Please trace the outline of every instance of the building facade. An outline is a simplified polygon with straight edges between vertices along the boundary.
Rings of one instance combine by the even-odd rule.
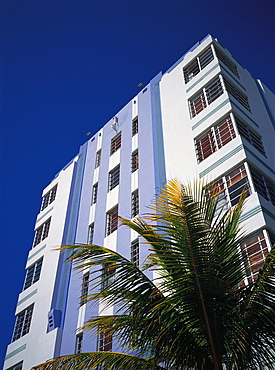
[[[82,276],[72,271],[70,265],[64,263],[67,256],[64,252],[53,250],[59,245],[73,243],[91,243],[105,246],[124,255],[137,264],[141,264],[148,252],[135,233],[118,223],[118,215],[128,218],[145,214],[159,188],[168,180],[177,177],[184,183],[199,177],[217,184],[220,194],[220,205],[235,206],[243,189],[247,189],[249,194],[241,220],[248,236],[242,248],[244,256],[254,264],[249,279],[254,278],[274,240],[275,230],[275,172],[274,159],[275,97],[265,85],[251,76],[216,39],[209,35],[192,48],[165,73],[160,73],[91,138],[80,149],[78,155],[61,170],[43,192],[41,209],[36,219],[34,242],[27,259],[25,283],[18,299],[14,332],[6,354],[4,370],[29,370],[35,365],[61,355],[98,350],[118,350],[115,343],[106,338],[98,338],[80,330],[83,323],[91,317],[108,313],[98,305],[88,305],[83,297],[89,290],[89,271],[84,272]]]

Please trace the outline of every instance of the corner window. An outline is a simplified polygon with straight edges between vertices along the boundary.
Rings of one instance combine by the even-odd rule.
[[[210,45],[207,49],[200,54],[193,60],[183,69],[185,84],[186,84],[194,77],[211,62],[214,58],[214,57],[211,46]]]
[[[27,271],[23,289],[24,290],[26,289],[39,280],[42,267],[43,259],[43,257],[40,259],[27,269]]]
[[[265,198],[268,201],[275,205],[275,185],[273,181],[268,179],[267,177],[255,169],[254,167],[250,166],[250,170],[254,186],[255,187],[255,191]]]
[[[230,116],[227,116],[221,121],[201,136],[195,141],[195,145],[197,154],[198,162],[201,162],[213,153],[218,149],[219,149],[235,138],[236,136],[232,121]]]
[[[260,135],[253,130],[248,127],[248,125],[247,125],[238,118],[236,116],[235,119],[239,133],[243,137],[263,155],[266,156]]]
[[[113,138],[112,139],[111,141],[110,154],[111,155],[117,151],[121,146],[121,132],[119,133]]]
[[[118,184],[119,186],[120,170],[120,166],[118,166],[109,172],[109,191],[116,187]]]
[[[51,219],[51,218],[45,222],[37,229],[35,231],[35,235],[33,247],[34,247],[37,245],[48,236],[49,232],[50,225]]]
[[[242,253],[244,261],[246,268],[249,268],[248,272],[249,274],[248,281],[252,282],[256,280],[259,270],[263,266],[265,258],[268,252],[267,244],[264,236],[263,231],[257,233],[250,236],[242,243],[241,248]]]
[[[106,236],[110,235],[113,232],[117,230],[118,226],[118,205],[111,209],[111,210],[107,212],[107,219],[106,232]]]
[[[27,334],[29,332],[30,328],[34,305],[33,304],[27,308],[20,313],[16,316],[16,321],[12,339],[12,343],[13,342]]]
[[[55,185],[52,189],[43,196],[42,201],[41,211],[43,210],[50,204],[55,200],[56,196],[57,189],[57,185]]]
[[[221,78],[222,77],[218,76],[208,84],[198,93],[192,98],[189,101],[190,109],[192,118],[196,116],[197,115],[220,96],[224,93],[223,88],[221,82]]]
[[[225,87],[228,93],[232,96],[244,107],[249,111],[251,112],[247,96],[242,92],[230,81],[226,78],[223,77]]]
[[[230,58],[225,55],[220,49],[215,46],[214,45],[215,52],[218,59],[232,72],[238,77],[240,77],[239,76],[238,72],[237,67],[230,59]]]

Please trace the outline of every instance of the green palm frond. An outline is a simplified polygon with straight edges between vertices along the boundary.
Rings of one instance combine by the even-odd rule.
[[[109,249],[94,245],[74,245],[61,248],[74,250],[69,260],[77,270],[82,271],[91,268],[91,282],[98,292],[87,296],[87,300],[105,302],[106,307],[116,305],[116,315],[95,317],[84,325],[87,330],[111,334],[118,342],[122,349],[138,356],[133,359],[144,361],[135,368],[145,369],[158,369],[155,364],[162,364],[163,368],[174,370],[192,369],[209,370],[220,370],[223,364],[227,370],[246,369],[273,363],[274,355],[272,343],[275,336],[275,310],[274,301],[275,293],[274,266],[275,254],[274,249],[270,252],[254,283],[244,284],[249,271],[245,266],[240,249],[243,234],[239,227],[239,221],[245,198],[243,193],[239,202],[234,208],[226,210],[217,210],[218,196],[201,182],[184,187],[177,179],[168,182],[152,206],[152,213],[143,218],[136,218],[132,220],[120,219],[122,223],[137,232],[149,249],[149,254],[142,268],[140,268],[120,254]],[[94,360],[90,359],[85,366],[90,369],[97,369],[96,360],[104,358],[109,370],[114,366],[124,366],[129,369],[122,361],[130,361],[128,355],[112,353],[94,355]],[[72,362],[89,355],[85,354],[72,356]],[[104,276],[105,266],[111,266],[108,277]],[[153,279],[149,279],[148,274],[153,274]],[[262,349],[261,355],[255,356]]]

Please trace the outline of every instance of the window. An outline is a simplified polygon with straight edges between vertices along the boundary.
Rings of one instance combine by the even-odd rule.
[[[235,116],[236,125],[237,123],[238,130],[241,136],[242,136],[252,145],[262,154],[266,157],[262,142],[261,137],[261,136],[248,127],[248,126],[239,119],[236,117]]]
[[[45,208],[55,200],[56,196],[57,189],[57,185],[55,185],[50,191],[43,196],[42,201],[41,211],[45,209]]]
[[[225,145],[229,142],[236,137],[235,131],[230,116],[227,116],[220,122],[196,140],[195,143],[198,161],[200,162],[209,156],[217,150]]]
[[[183,69],[185,84],[186,84],[203,69],[214,59],[214,56],[210,45],[208,48],[195,59],[188,64],[188,66]]]
[[[97,201],[98,185],[98,183],[97,183],[93,185],[92,200],[92,204],[95,204]]]
[[[40,259],[27,269],[27,271],[23,289],[24,290],[26,289],[39,280],[42,266],[43,258],[44,257],[40,258]]]
[[[30,329],[31,322],[33,310],[34,305],[33,304],[27,308],[16,316],[16,320],[15,327],[13,334],[12,341],[13,342],[22,337],[28,333]]]
[[[121,132],[119,133],[113,138],[112,138],[111,142],[110,155],[111,155],[117,151],[121,146]]]
[[[48,236],[49,232],[50,225],[51,219],[48,219],[47,221],[42,224],[39,228],[35,230],[35,235],[33,248],[34,247],[37,245]]]
[[[242,105],[249,111],[251,111],[248,101],[248,99],[245,95],[244,93],[243,93],[231,83],[228,79],[224,78],[224,81],[225,87],[229,94],[230,94]]]
[[[214,45],[215,52],[218,59],[232,72],[238,77],[239,77],[238,70],[237,71],[237,66],[222,52],[215,46]]]
[[[131,261],[137,266],[139,266],[139,241],[140,240],[136,239],[135,240],[131,242]]]
[[[95,168],[99,167],[101,163],[101,149],[97,151],[96,156],[95,164]]]
[[[132,172],[136,171],[138,168],[138,150],[135,150],[132,154],[131,164],[131,168]]]
[[[249,282],[255,281],[259,270],[263,265],[265,258],[268,252],[268,247],[264,235],[262,231],[261,231],[256,234],[254,234],[247,238],[241,246],[242,254],[244,259],[245,267],[249,268],[248,272],[250,276],[248,277]]]
[[[8,368],[7,370],[22,370],[23,368],[23,361],[20,361],[22,362],[15,364],[17,365],[13,365],[13,366]]]
[[[139,198],[138,189],[133,192],[132,191],[131,198],[131,216],[132,218],[138,215],[139,211]]]
[[[107,263],[103,265],[102,282],[102,289],[105,289],[112,284],[114,277],[115,272],[115,268],[113,263]]]
[[[98,350],[101,351],[112,351],[112,334],[110,333],[104,332],[106,333],[100,333],[99,335],[99,339]]]
[[[132,136],[136,135],[138,132],[138,117],[135,117],[132,121]]]
[[[228,175],[224,176],[208,188],[209,196],[211,196],[215,194],[219,194],[219,199],[217,207],[217,211],[223,207],[226,209],[230,206],[233,206],[237,204],[243,191],[248,191],[248,194],[251,194],[250,186],[245,167],[243,164],[242,166],[229,173]]]
[[[116,187],[119,183],[120,173],[120,166],[115,167],[113,170],[109,172],[109,191]]]
[[[110,235],[113,232],[117,230],[118,226],[118,206],[115,206],[114,208],[107,212],[107,219],[106,232],[106,236]]]
[[[197,115],[220,96],[224,93],[222,86],[220,76],[218,76],[208,84],[197,94],[192,98],[189,101],[191,113],[191,117],[195,117]]]
[[[83,338],[83,334],[82,332],[76,335],[75,353],[78,354],[82,352]]]
[[[262,196],[268,201],[275,205],[275,186],[274,182],[270,180],[265,176],[252,167],[250,167],[250,170],[256,193],[257,192]]]
[[[80,305],[86,304],[85,303],[87,302],[87,298],[89,287],[89,272],[88,272],[84,274],[82,278],[82,285],[81,290]]]
[[[88,244],[93,244],[94,227],[94,223],[92,223],[89,227],[88,240]]]

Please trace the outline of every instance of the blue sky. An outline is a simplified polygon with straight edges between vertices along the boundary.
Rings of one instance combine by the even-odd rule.
[[[216,37],[255,78],[259,78],[275,93],[275,36],[274,18],[275,4],[273,0],[233,0],[229,1],[217,0],[55,0],[1,0],[0,8],[0,88],[1,212],[0,230],[1,234],[1,307],[2,313],[0,347],[0,359],[4,358],[6,345],[10,342],[14,323],[14,313],[18,295],[22,289],[27,255],[32,244],[34,223],[40,206],[42,190],[68,161],[77,154],[79,148],[87,139],[86,132],[94,133],[102,126],[134,96],[139,92],[139,82],[147,83],[160,71],[164,72],[190,48],[209,33]]]

